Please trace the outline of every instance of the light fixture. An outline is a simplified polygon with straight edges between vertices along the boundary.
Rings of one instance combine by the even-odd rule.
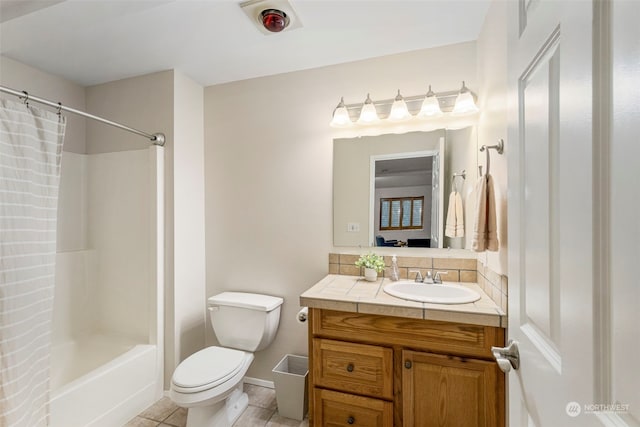
[[[413,116],[409,113],[407,105],[399,90],[391,107],[391,110],[389,114],[388,120],[393,121],[404,121],[408,120]]]
[[[374,123],[379,121],[379,119],[375,106],[372,101],[369,94],[367,94],[367,97],[363,104],[359,118],[357,122],[360,124],[369,124]]]
[[[350,117],[347,107],[345,106],[343,97],[342,96],[339,103],[334,110],[332,119],[330,125],[333,127],[346,127],[352,125],[353,123]]]
[[[336,128],[357,127],[365,127],[376,124],[369,129],[376,132],[380,126],[401,126],[402,131],[406,131],[407,127],[416,125],[422,129],[427,128],[444,127],[452,129],[472,125],[479,110],[475,102],[475,96],[468,88],[463,80],[461,90],[434,93],[430,85],[426,95],[403,97],[398,89],[395,98],[373,101],[368,93],[366,99],[363,104],[345,104],[343,97],[334,109],[330,126]],[[351,118],[359,117],[356,121]]]
[[[265,29],[271,32],[280,32],[286,28],[289,23],[289,19],[285,12],[277,9],[266,9],[261,12],[262,24]]]
[[[452,115],[463,115],[472,114],[478,112],[479,110],[474,101],[473,95],[466,86],[464,80],[462,83],[462,87],[459,92],[457,97],[455,103],[452,113]]]
[[[290,31],[303,26],[297,14],[291,4],[290,0],[246,0],[239,3],[239,6],[259,32],[265,35],[273,36],[280,33]]]
[[[425,97],[420,110],[417,117],[438,117],[443,115],[438,99],[435,94],[432,90],[429,84],[429,89]]]

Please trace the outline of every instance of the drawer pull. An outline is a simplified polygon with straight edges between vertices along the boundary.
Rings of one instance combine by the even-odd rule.
[[[412,362],[410,360],[406,360],[404,366],[406,367],[404,368],[411,369],[412,367]]]
[[[350,416],[347,420],[347,423],[350,424],[354,424],[355,422],[355,421],[354,417]]]
[[[346,368],[347,371],[349,372],[353,372],[354,368],[354,365],[351,363],[349,363]]]

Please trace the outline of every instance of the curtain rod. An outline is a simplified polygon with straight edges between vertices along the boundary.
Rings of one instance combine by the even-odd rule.
[[[134,128],[85,112],[64,106],[60,103],[53,102],[48,100],[30,95],[27,91],[22,91],[22,92],[0,85],[0,92],[4,92],[13,95],[17,96],[26,103],[32,101],[50,106],[58,109],[58,111],[65,111],[101,122],[130,132],[147,138],[155,145],[164,146],[165,142],[165,135],[161,133],[150,134]]]

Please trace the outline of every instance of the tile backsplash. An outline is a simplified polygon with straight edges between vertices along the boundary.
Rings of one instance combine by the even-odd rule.
[[[496,273],[476,259],[458,258],[405,257],[397,257],[400,276],[401,279],[414,279],[416,274],[412,270],[418,270],[424,277],[429,269],[433,274],[440,271],[444,281],[468,282],[477,283],[494,302],[507,313],[507,306],[508,284],[507,276]],[[356,276],[363,276],[361,268],[354,265],[359,256],[354,254],[343,254],[329,253],[329,274],[338,274]],[[384,260],[387,267],[382,274],[386,278],[390,276],[391,256],[385,256]]]

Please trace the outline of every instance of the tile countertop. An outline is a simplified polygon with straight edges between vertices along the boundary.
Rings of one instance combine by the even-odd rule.
[[[400,299],[383,292],[383,286],[389,283],[389,279],[380,278],[374,282],[365,281],[363,277],[342,275],[328,275],[306,291],[300,297],[300,306],[340,311],[423,319],[481,325],[506,328],[507,324],[507,315],[476,283],[455,283],[474,290],[481,295],[481,299],[473,303],[459,304],[443,304],[425,303]]]

